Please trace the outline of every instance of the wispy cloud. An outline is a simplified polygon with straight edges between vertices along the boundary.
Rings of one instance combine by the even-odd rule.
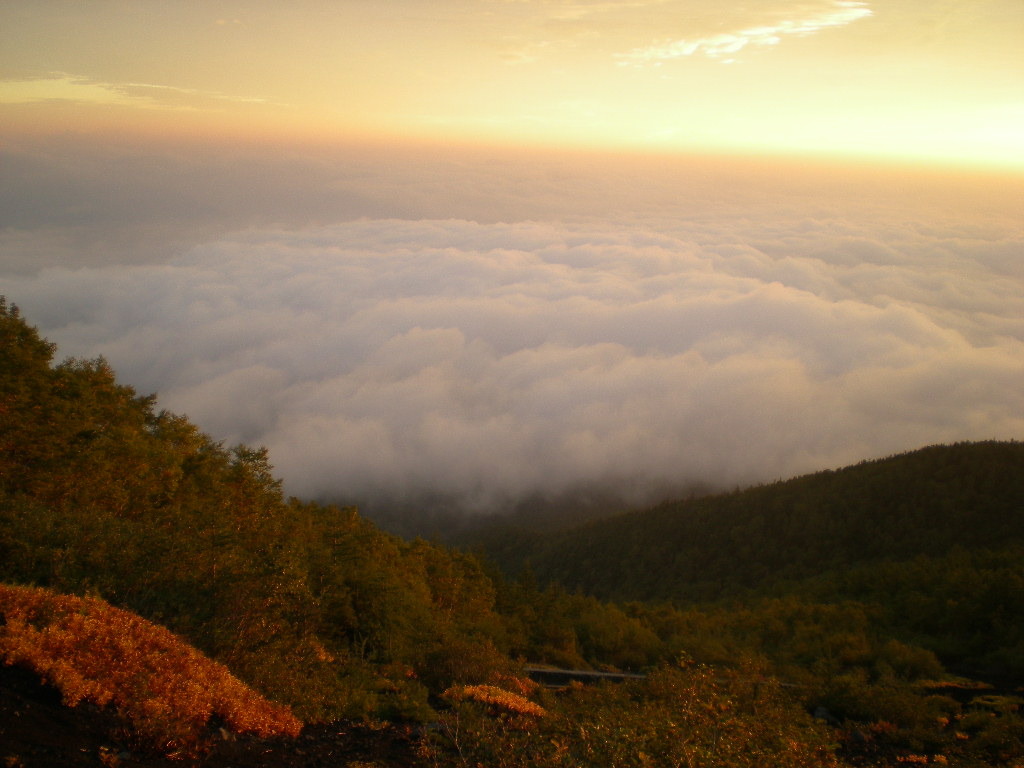
[[[232,96],[223,93],[159,84],[134,82],[114,83],[83,76],[60,72],[54,72],[41,77],[0,80],[0,104],[17,104],[50,101],[65,101],[89,104],[170,110],[187,110],[205,108],[227,103],[265,103],[264,99]]]
[[[748,46],[773,46],[779,44],[785,36],[802,36],[814,34],[825,29],[842,26],[873,15],[872,10],[864,0],[835,0],[827,6],[809,15],[796,16],[773,23],[705,36],[677,39],[639,48],[618,56],[620,63],[643,65],[689,56],[700,55],[715,59],[728,59]]]

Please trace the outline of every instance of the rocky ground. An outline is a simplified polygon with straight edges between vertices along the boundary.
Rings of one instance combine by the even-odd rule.
[[[36,675],[23,669],[0,666],[0,768],[181,768],[195,766],[206,768],[410,768],[427,764],[418,755],[416,734],[411,727],[349,723],[309,726],[295,739],[259,739],[242,736],[224,739],[219,733],[212,733],[205,753],[176,759],[147,752],[133,745],[129,732],[111,710],[84,704],[74,708],[63,706],[58,690],[40,684]]]

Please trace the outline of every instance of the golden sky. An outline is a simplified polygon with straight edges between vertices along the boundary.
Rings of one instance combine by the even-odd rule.
[[[119,131],[161,135],[298,136],[329,141],[373,137],[464,142],[682,151],[859,155],[1024,170],[1024,4],[1021,0],[752,0],[723,3],[706,0],[393,0],[277,1],[36,0],[0,4],[0,123],[14,132]]]

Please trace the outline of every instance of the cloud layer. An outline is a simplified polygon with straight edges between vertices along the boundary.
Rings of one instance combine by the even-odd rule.
[[[368,219],[301,229],[261,228],[217,239],[167,263],[50,268],[5,278],[6,292],[65,354],[106,356],[125,380],[144,392],[159,391],[161,406],[186,414],[217,438],[266,445],[289,493],[374,504],[444,497],[469,509],[492,510],[525,498],[612,488],[637,504],[697,481],[728,485],[768,480],[943,441],[1024,436],[1024,276],[1018,259],[1024,239],[1018,225],[985,229],[896,219],[887,224],[802,215],[758,220],[740,217],[622,221],[483,223],[457,219]]]

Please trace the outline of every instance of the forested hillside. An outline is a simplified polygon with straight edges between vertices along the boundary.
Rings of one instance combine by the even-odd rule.
[[[9,307],[0,309],[0,580],[45,586],[63,593],[92,593],[167,626],[273,698],[291,703],[304,718],[374,713],[413,716],[426,712],[428,687],[501,669],[512,641],[494,611],[495,587],[474,559],[421,542],[408,543],[381,533],[354,511],[284,500],[264,450],[218,445],[185,418],[154,409],[154,400],[119,384],[105,362],[70,360],[52,367],[53,349]]]
[[[1024,675],[1024,443],[986,442],[930,447],[902,455],[732,493],[667,504],[544,536],[506,530],[480,543],[491,557],[511,572],[529,565],[537,578],[606,599],[671,601],[677,605],[794,594],[829,600],[856,599],[877,606],[889,625],[937,650],[945,659],[982,668],[993,674]]]
[[[1019,520],[1020,482],[1007,475],[1020,446],[996,444],[933,449],[905,458],[929,469],[924,476],[885,462],[739,494],[676,505],[587,527],[531,550],[537,568],[509,579],[475,556],[419,540],[406,541],[382,532],[354,510],[284,498],[265,451],[244,446],[224,447],[183,417],[156,409],[156,401],[120,384],[104,360],[53,361],[54,348],[0,298],[0,583],[18,586],[0,590],[0,661],[19,665],[38,656],[35,639],[56,632],[56,650],[98,645],[77,640],[100,601],[165,627],[265,696],[288,707],[307,724],[345,718],[430,723],[417,747],[423,765],[442,766],[811,766],[932,761],[970,766],[1010,765],[1024,754],[1024,724],[1017,695],[950,695],[953,682],[933,650],[1007,671],[1021,658]],[[540,690],[523,677],[523,663],[644,671],[646,680],[554,692]],[[825,505],[838,477],[847,491],[845,539],[827,535],[833,508]],[[56,623],[51,609],[26,620],[16,602],[26,593],[69,612]],[[954,537],[952,523],[928,526],[920,497],[945,518],[961,514],[963,533]],[[890,494],[912,510],[898,522],[886,520]],[[973,639],[954,625],[965,616],[977,622],[981,600],[989,623],[973,625]],[[55,660],[90,675],[103,676],[105,669],[78,659]],[[583,587],[631,601],[615,604],[571,590]],[[729,595],[746,599],[732,605],[698,602]],[[897,533],[918,530],[921,546]],[[820,567],[841,555],[844,569]],[[18,755],[0,754],[11,765],[25,764]],[[868,542],[879,530],[893,541]],[[86,688],[107,690],[96,678]]]

